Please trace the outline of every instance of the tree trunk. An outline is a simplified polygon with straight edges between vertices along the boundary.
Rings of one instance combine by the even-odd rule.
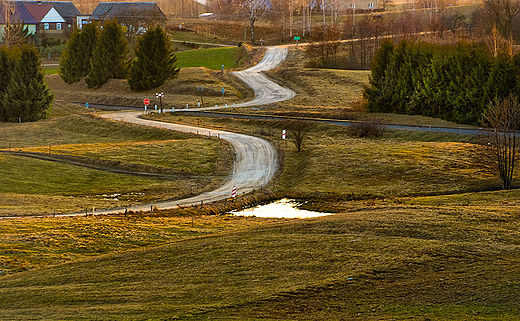
[[[251,43],[254,44],[255,44],[255,36],[254,27],[255,19],[250,19],[250,23],[251,39]]]

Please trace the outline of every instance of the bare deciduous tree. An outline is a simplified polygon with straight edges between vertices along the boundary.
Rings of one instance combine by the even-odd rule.
[[[507,42],[510,55],[512,55],[513,47],[513,28],[514,20],[520,13],[520,0],[484,0],[480,9],[480,11],[485,17],[489,24],[491,29],[496,29]]]
[[[251,37],[251,43],[254,44],[256,40],[255,35],[255,22],[263,17],[267,11],[270,3],[268,0],[248,0],[243,3],[244,7],[247,11],[248,15],[248,19],[250,27]]]
[[[314,126],[312,122],[307,121],[300,119],[296,120],[287,122],[285,126],[288,130],[289,138],[295,145],[297,149],[297,152],[300,152],[303,146],[304,142],[308,137]]]
[[[485,116],[486,120],[493,129],[493,136],[490,143],[496,157],[497,167],[502,183],[502,188],[507,190],[511,188],[511,183],[513,178],[513,174],[517,160],[517,156],[519,140],[520,118],[520,105],[517,98],[511,94],[504,99],[495,101],[490,103],[489,108]]]

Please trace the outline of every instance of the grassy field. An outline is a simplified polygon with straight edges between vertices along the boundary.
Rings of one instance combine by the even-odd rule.
[[[279,196],[301,197],[309,201],[304,207],[337,212],[334,216],[305,220],[267,220],[221,216],[197,216],[193,218],[166,212],[153,215],[105,216],[73,218],[13,219],[0,222],[1,256],[0,297],[0,319],[42,319],[107,320],[180,318],[193,320],[214,319],[266,320],[409,319],[413,317],[434,320],[515,320],[520,313],[518,280],[519,266],[519,191],[499,192],[475,192],[498,186],[498,179],[475,164],[470,137],[454,135],[386,131],[384,137],[375,139],[354,139],[344,128],[320,125],[313,128],[302,152],[297,153],[291,141],[286,145],[278,141],[283,122],[201,118],[178,114],[152,117],[261,135],[278,145],[285,157],[281,173],[273,187]],[[102,149],[102,157],[108,160],[121,158],[138,146],[151,147],[183,140],[170,137],[178,134],[149,129],[150,141],[139,140],[148,129],[118,124],[113,133],[97,118],[72,115],[67,118],[80,134],[69,136],[86,146],[64,143],[50,146],[57,152],[95,157],[94,149]],[[21,139],[16,143],[33,151],[45,152],[46,140],[39,141],[39,149]],[[107,141],[87,143],[91,131]],[[45,121],[66,127],[59,118]],[[37,126],[40,134],[52,126]],[[164,167],[175,168],[176,163],[164,163]],[[67,135],[55,137],[65,140]]]
[[[172,40],[187,42],[192,43],[210,43],[224,45],[237,45],[237,43],[224,37],[219,37],[221,36],[206,34],[202,28],[200,34],[195,31],[178,30],[177,28],[173,28],[169,31],[170,37],[171,35]]]
[[[2,277],[0,284],[0,319],[44,319],[105,320],[178,318],[185,319],[251,320],[256,319],[272,320],[407,319],[414,317],[433,320],[514,320],[520,312],[517,298],[520,293],[517,277],[520,265],[518,255],[519,223],[515,216],[460,209],[394,206],[390,208],[370,208],[317,219],[287,221],[240,231],[174,241],[167,245],[94,258]]]
[[[0,123],[0,149],[42,153],[61,162],[29,158],[6,154],[0,155],[0,216],[53,213],[75,212],[87,209],[125,206],[138,202],[152,202],[163,199],[170,199],[197,193],[215,186],[228,175],[232,159],[230,146],[217,139],[210,140],[193,135],[140,126],[130,125],[104,120],[88,115],[71,115],[51,118],[40,122],[17,124]],[[168,176],[158,178],[116,174],[114,170],[135,171],[164,174]],[[60,155],[74,156],[73,160],[85,165],[97,165],[98,170],[71,164],[69,158],[64,160]],[[54,111],[59,114],[65,114],[63,105]],[[77,107],[72,106],[72,113],[77,112]]]
[[[47,266],[110,253],[123,252],[144,247],[168,243],[195,237],[210,235],[227,231],[246,228],[250,226],[269,224],[275,220],[247,219],[243,217],[177,216],[130,215],[126,217],[97,216],[66,218],[16,219],[2,220],[0,230],[1,239],[0,248],[0,276]]]
[[[224,65],[226,69],[232,69],[237,67],[240,59],[240,54],[245,49],[238,47],[228,47],[224,48],[215,48],[194,50],[190,50],[177,53],[177,66],[181,68],[192,67],[203,67],[214,70],[221,70],[221,66]]]

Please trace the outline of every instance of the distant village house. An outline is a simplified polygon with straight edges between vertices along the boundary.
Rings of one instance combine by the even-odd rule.
[[[150,26],[157,25],[165,26],[166,22],[166,17],[156,3],[152,2],[102,2],[96,7],[89,20],[98,22],[102,25],[104,21],[116,19],[124,28],[125,33],[129,39],[135,35],[144,33]]]

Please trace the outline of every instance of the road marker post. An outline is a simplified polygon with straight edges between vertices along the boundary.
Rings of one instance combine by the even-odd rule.
[[[231,197],[234,199],[236,198],[237,188],[236,186],[233,186],[232,191]]]

